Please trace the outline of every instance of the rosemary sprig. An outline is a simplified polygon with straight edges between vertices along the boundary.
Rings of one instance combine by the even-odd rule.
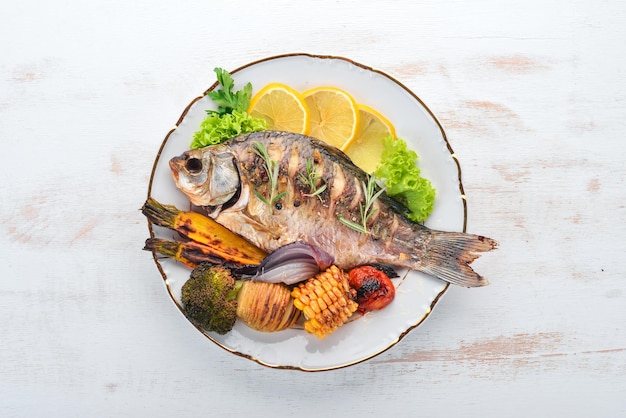
[[[255,153],[264,160],[264,166],[269,179],[270,195],[268,199],[255,189],[254,192],[257,197],[269,206],[273,206],[276,202],[286,195],[286,191],[276,195],[277,189],[278,174],[279,168],[278,164],[270,158],[268,151],[264,144],[260,142],[254,142],[252,146]]]
[[[309,158],[306,162],[306,174],[301,172],[300,177],[303,182],[309,186],[310,193],[305,195],[311,197],[316,196],[322,201],[321,193],[327,188],[327,184],[325,183],[318,187],[318,182],[321,177],[317,172],[316,168],[313,165],[313,159]]]
[[[374,192],[375,181],[374,181],[372,176],[368,176],[367,184],[362,181],[362,185],[365,197],[365,206],[363,203],[359,203],[359,207],[361,220],[361,223],[359,223],[346,219],[340,214],[337,215],[340,222],[360,233],[369,234],[367,227],[367,222],[377,210],[372,208],[374,201],[384,192],[384,188],[382,188],[375,193]]]

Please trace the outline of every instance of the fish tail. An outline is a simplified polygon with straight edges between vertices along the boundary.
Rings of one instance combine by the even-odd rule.
[[[483,236],[456,232],[431,231],[429,243],[423,250],[419,270],[423,272],[453,284],[465,287],[475,287],[488,285],[489,281],[474,271],[469,265],[483,253],[495,249],[498,245],[495,240]]]

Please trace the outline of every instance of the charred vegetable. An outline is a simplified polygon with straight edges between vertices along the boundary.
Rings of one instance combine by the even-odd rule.
[[[368,265],[352,268],[348,273],[350,286],[356,290],[356,300],[359,305],[358,310],[362,313],[374,310],[379,310],[387,306],[395,298],[395,288],[389,276],[379,269]]]
[[[294,288],[292,292],[295,307],[303,311],[306,319],[304,326],[306,331],[315,335],[320,338],[324,338],[346,323],[359,306],[354,300],[356,293],[350,288],[347,277],[341,269],[334,265]]]
[[[202,263],[221,264],[229,264],[222,257],[216,256],[211,248],[193,241],[175,241],[158,238],[148,238],[145,242],[144,250],[151,251],[162,256],[170,258],[183,264],[193,269],[198,265]],[[232,263],[235,265],[242,265],[238,263]]]
[[[259,331],[268,332],[280,331],[288,328],[294,325],[300,315],[300,311],[294,307],[294,305],[290,290],[286,285],[262,282],[242,281],[242,285],[237,297],[237,317],[243,321],[249,327]]]
[[[312,245],[299,242],[295,242],[281,247],[271,253],[265,258],[261,264],[253,266],[245,266],[241,268],[233,267],[233,273],[240,278],[271,283],[283,283],[289,285],[304,281],[332,265],[334,258],[320,248]]]
[[[192,271],[190,278],[183,286],[181,298],[186,316],[197,325],[206,330],[224,334],[231,330],[236,320],[237,301],[236,297],[242,283],[235,280],[227,269],[213,266],[209,264],[202,264]]]
[[[266,253],[260,249],[208,217],[196,212],[184,212],[171,205],[164,205],[151,198],[145,202],[141,212],[154,224],[174,230],[183,236],[202,245],[214,255],[224,260],[245,264],[258,264],[265,258]]]
[[[251,328],[266,332],[279,331],[292,326],[298,318],[299,312],[294,308],[289,290],[285,285],[236,280],[228,269],[215,266],[210,263],[202,263],[192,270],[190,277],[183,286],[181,299],[186,316],[194,323],[205,330],[225,334],[231,331],[238,317]]]

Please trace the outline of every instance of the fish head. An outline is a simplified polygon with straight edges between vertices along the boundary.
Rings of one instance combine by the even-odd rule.
[[[235,163],[234,155],[230,152],[225,150],[206,148],[187,151],[169,161],[170,168],[177,187],[185,194],[194,205],[211,207],[223,205],[236,195],[241,184],[238,170]]]

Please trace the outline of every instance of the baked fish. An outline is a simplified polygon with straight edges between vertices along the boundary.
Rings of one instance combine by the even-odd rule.
[[[169,162],[175,183],[194,205],[204,208],[216,221],[269,253],[289,243],[302,242],[322,249],[334,257],[334,264],[345,269],[364,264],[383,264],[420,271],[450,283],[466,287],[484,286],[489,282],[469,266],[481,253],[496,248],[497,242],[487,237],[457,232],[436,231],[411,221],[405,216],[407,209],[384,193],[365,172],[360,169],[341,151],[315,138],[293,133],[274,131],[262,131],[236,137],[218,145],[187,151]]]

